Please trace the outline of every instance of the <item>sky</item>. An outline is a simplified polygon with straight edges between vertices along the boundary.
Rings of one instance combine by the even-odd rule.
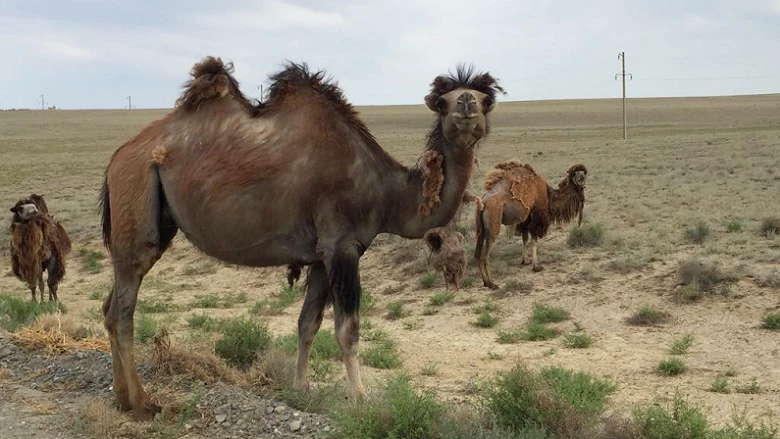
[[[421,104],[434,76],[452,71],[462,61],[497,77],[509,94],[500,98],[505,101],[621,97],[621,85],[614,75],[620,71],[619,52],[626,52],[626,71],[633,75],[627,83],[627,97],[706,96],[780,92],[780,0],[478,0],[397,0],[380,2],[359,0],[186,0],[4,0],[0,17],[0,108],[40,108],[43,93],[45,105],[68,109],[124,108],[130,95],[136,108],[172,108],[193,64],[208,54],[234,62],[235,74],[246,96],[258,97],[267,80],[285,61],[306,62],[313,69],[323,69],[338,82],[348,99],[355,105]]]

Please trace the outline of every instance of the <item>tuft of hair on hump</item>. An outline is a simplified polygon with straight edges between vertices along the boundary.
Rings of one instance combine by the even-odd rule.
[[[189,111],[196,111],[206,102],[230,95],[255,115],[259,111],[260,104],[254,104],[242,94],[239,88],[239,83],[232,75],[234,68],[232,62],[224,63],[220,57],[207,56],[192,66],[190,80],[184,84],[184,91],[176,103],[176,107]]]
[[[476,90],[487,95],[489,100],[488,104],[495,100],[497,93],[506,94],[505,90],[498,84],[498,79],[493,77],[489,72],[477,72],[472,64],[466,65],[462,63],[457,65],[456,72],[438,76],[430,84],[431,89],[429,95],[425,97],[426,102],[434,102],[440,97],[458,88],[466,88]]]
[[[443,167],[444,157],[442,153],[434,150],[426,150],[420,158],[420,163],[419,167],[423,177],[423,188],[422,190],[425,201],[419,205],[419,213],[423,216],[429,216],[439,204],[441,200],[440,198],[444,183],[444,172]]]
[[[484,182],[484,186],[485,190],[490,190],[500,181],[505,178],[512,179],[514,175],[521,172],[526,173],[528,172],[536,174],[535,169],[529,164],[524,164],[518,161],[512,160],[513,161],[503,162],[494,165],[493,169],[489,170],[486,174]]]

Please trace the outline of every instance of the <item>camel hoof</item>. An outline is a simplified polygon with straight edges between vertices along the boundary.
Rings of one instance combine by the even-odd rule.
[[[544,270],[544,267],[542,266],[536,266],[531,270],[534,272],[540,272]]]
[[[485,283],[485,287],[486,287],[490,289],[495,290],[499,289],[499,286],[497,284],[493,283]]]
[[[525,260],[522,260],[521,263],[521,265],[528,265],[531,263]]]

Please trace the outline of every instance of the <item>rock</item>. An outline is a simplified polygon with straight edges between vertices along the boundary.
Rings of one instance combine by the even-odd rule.
[[[325,426],[323,429],[324,432],[330,432],[331,430],[330,426]]]
[[[289,427],[291,431],[296,432],[300,430],[301,429],[302,423],[299,419],[297,419],[290,422]]]
[[[227,418],[227,414],[217,414],[215,417],[216,422],[220,424],[224,423],[225,422]]]
[[[280,414],[284,414],[287,409],[287,407],[283,405],[279,405],[281,406],[277,406],[274,410],[275,413]]]
[[[266,408],[266,414],[272,414],[274,411],[274,407],[270,406]]]

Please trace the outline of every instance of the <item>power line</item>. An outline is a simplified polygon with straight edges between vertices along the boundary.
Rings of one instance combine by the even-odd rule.
[[[780,77],[780,75],[760,75],[756,76],[744,76],[722,77],[711,77],[689,78],[638,78],[638,81],[654,82],[671,81],[707,81],[730,80],[753,79],[765,79],[776,78]]]

